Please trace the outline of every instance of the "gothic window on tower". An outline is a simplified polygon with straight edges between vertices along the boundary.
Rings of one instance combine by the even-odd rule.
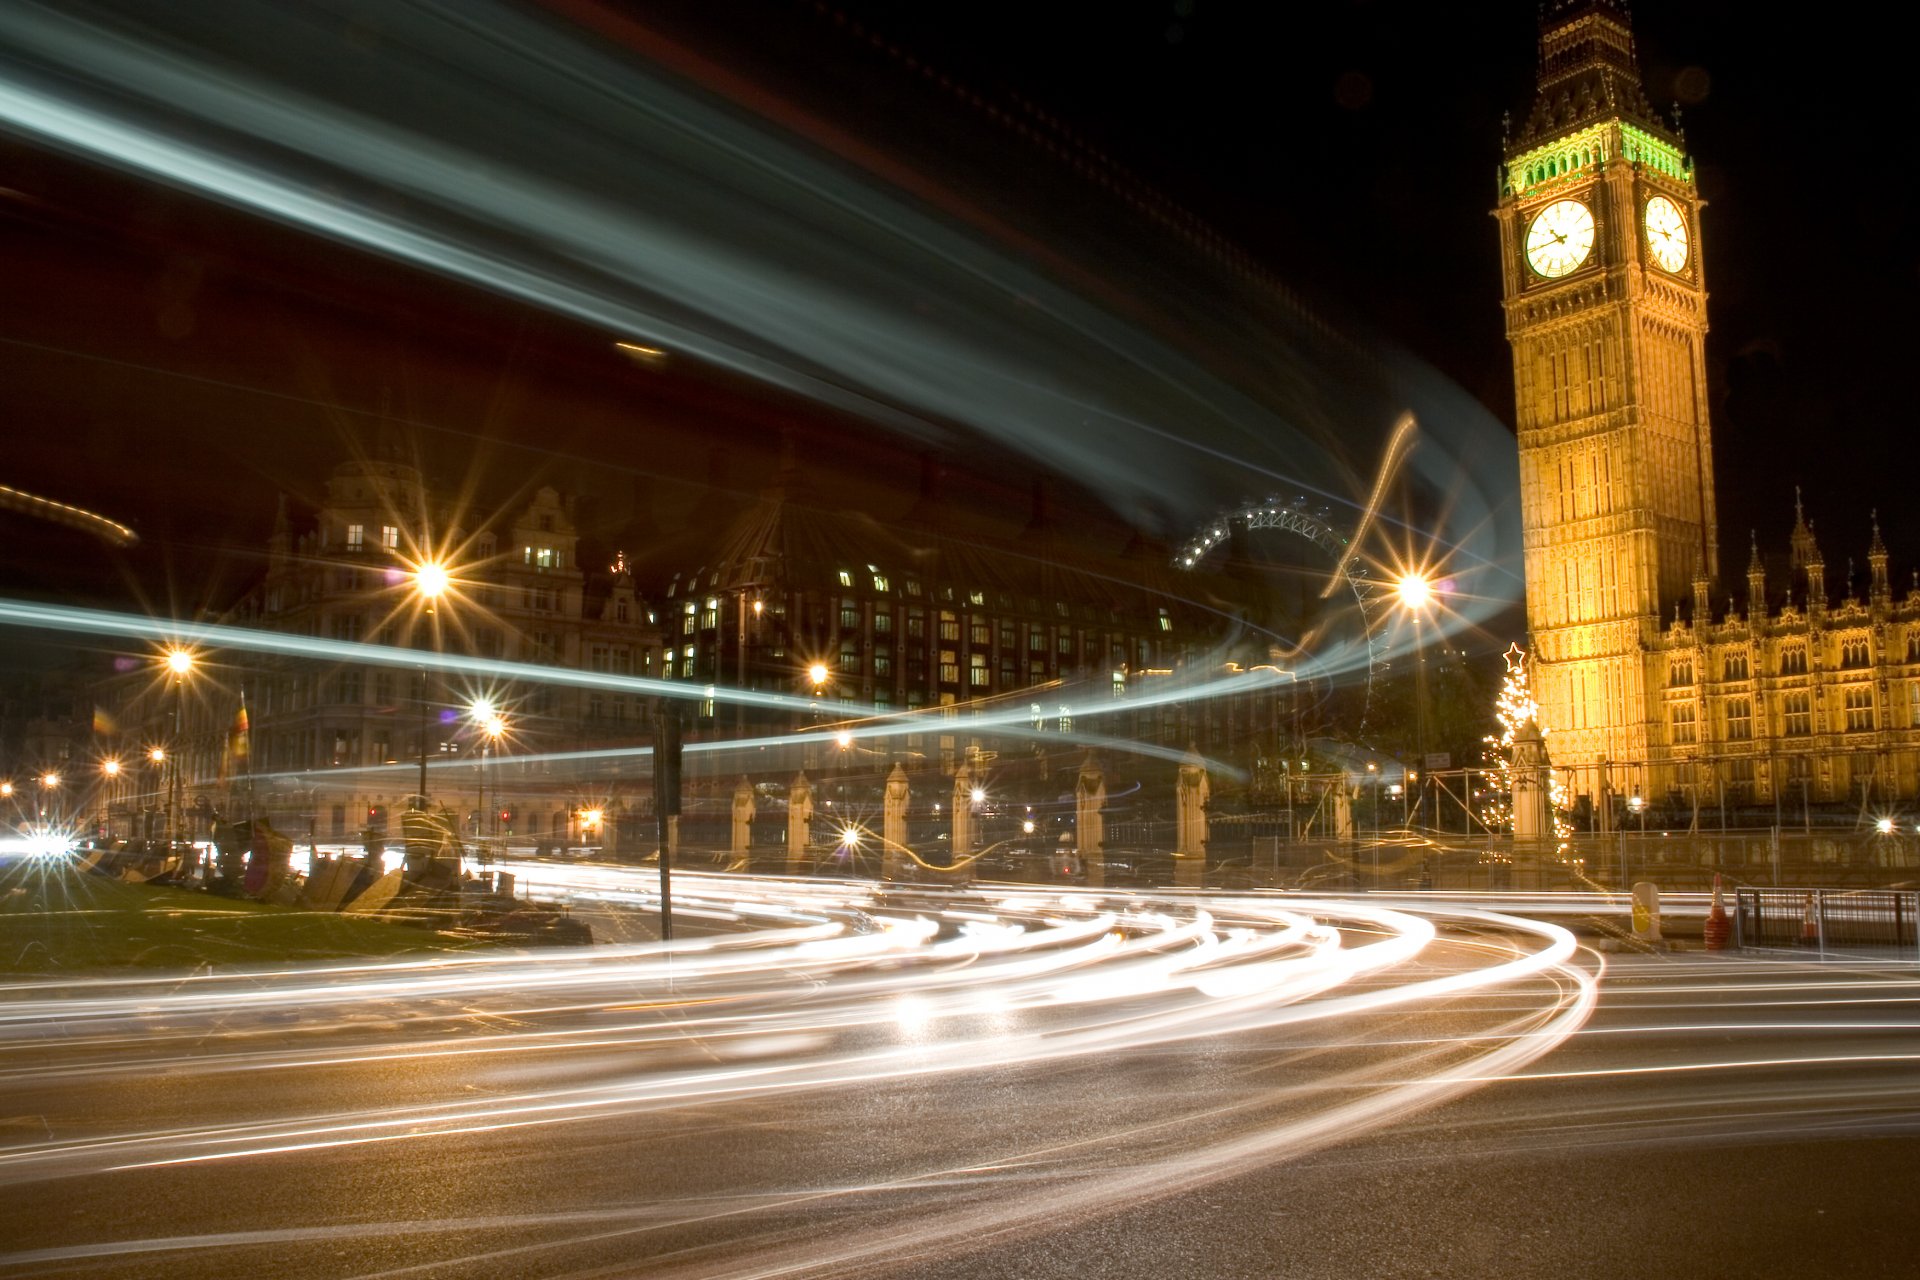
[[[1689,745],[1696,742],[1696,733],[1695,706],[1690,702],[1674,703],[1670,710],[1671,742],[1675,745]]]
[[[1846,719],[1846,731],[1851,732],[1869,732],[1875,728],[1874,700],[1873,688],[1869,685],[1856,685],[1847,687],[1844,694],[1844,703]]]
[[[1862,636],[1845,640],[1842,644],[1841,663],[1842,668],[1862,668],[1870,665],[1870,649],[1868,640]]]
[[[1751,702],[1746,698],[1736,698],[1727,700],[1726,707],[1727,741],[1749,741],[1752,737]]]
[[[1788,736],[1805,736],[1811,734],[1810,694],[1803,692],[1784,694],[1781,699],[1781,706],[1784,734]]]
[[[1741,652],[1727,655],[1723,666],[1723,678],[1728,681],[1737,681],[1749,679],[1749,662],[1747,653]]]
[[[1783,648],[1780,657],[1780,675],[1803,675],[1807,673],[1807,651],[1802,643]]]
[[[1693,674],[1693,663],[1691,658],[1681,658],[1670,661],[1670,674],[1669,683],[1670,687],[1685,687],[1690,686],[1694,683]]]

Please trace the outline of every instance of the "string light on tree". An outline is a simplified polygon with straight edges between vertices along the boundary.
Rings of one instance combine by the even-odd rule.
[[[1506,672],[1495,702],[1494,713],[1499,732],[1484,738],[1483,762],[1491,778],[1482,804],[1481,817],[1489,830],[1510,832],[1513,828],[1514,745],[1531,723],[1544,741],[1549,730],[1539,723],[1539,709],[1530,687],[1530,664],[1527,653],[1515,643],[1505,653]],[[1554,835],[1563,852],[1573,829],[1564,814],[1568,801],[1563,781],[1549,770],[1549,804]]]

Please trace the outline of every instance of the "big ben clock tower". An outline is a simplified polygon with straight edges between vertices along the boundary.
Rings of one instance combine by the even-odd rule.
[[[1514,356],[1527,611],[1537,665],[1533,686],[1556,766],[1641,762],[1663,756],[1648,650],[1664,615],[1688,594],[1694,579],[1716,574],[1717,547],[1704,359],[1706,299],[1693,168],[1680,133],[1651,110],[1640,80],[1626,6],[1616,0],[1549,0],[1543,9],[1537,93],[1524,125],[1506,144],[1498,208],[1506,325]],[[1584,791],[1598,786],[1590,772],[1575,784]]]

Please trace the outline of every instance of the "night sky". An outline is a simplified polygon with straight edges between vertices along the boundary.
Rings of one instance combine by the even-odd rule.
[[[409,425],[466,468],[588,490],[609,530],[681,523],[711,487],[747,493],[763,481],[785,429],[859,500],[904,507],[920,446],[697,361],[645,369],[610,353],[608,332],[232,210],[15,135],[0,134],[0,379],[8,441],[0,482],[89,506],[139,526],[146,541],[122,562],[79,539],[6,522],[15,589],[103,598],[132,590],[146,607],[167,612],[230,596],[250,575],[279,491],[310,501],[327,467],[385,422]],[[548,17],[612,30],[631,16],[707,91],[802,131],[829,128],[874,150],[894,172],[967,192],[971,212],[1044,239],[1065,258],[1116,213],[1115,201],[1008,124],[1044,112],[1054,136],[1100,152],[1112,173],[1251,256],[1311,312],[1367,344],[1402,348],[1435,366],[1510,425],[1512,375],[1500,317],[1493,206],[1502,112],[1525,113],[1535,67],[1533,4],[1352,3],[1303,6],[1176,4],[682,4],[606,7],[556,0]],[[1899,582],[1920,560],[1920,513],[1906,500],[1904,371],[1920,306],[1920,254],[1903,129],[1912,117],[1897,44],[1839,24],[1761,22],[1750,5],[1645,6],[1634,18],[1650,99],[1685,102],[1684,124],[1707,202],[1702,245],[1711,296],[1709,354],[1725,582],[1741,573],[1748,529],[1783,547],[1795,483],[1804,485],[1835,578],[1853,555],[1863,573],[1869,508],[1879,507]],[[958,499],[1015,523],[1025,517],[1026,477],[986,450],[949,452]],[[379,73],[379,33],[367,34],[368,75]],[[1126,251],[1148,256],[1153,239],[1135,235]]]

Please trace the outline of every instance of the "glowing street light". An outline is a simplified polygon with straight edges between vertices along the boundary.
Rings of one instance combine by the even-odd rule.
[[[428,602],[436,601],[451,586],[451,574],[446,565],[437,560],[429,558],[418,563],[413,570],[414,588],[418,595]]]
[[[159,765],[164,764],[167,754],[164,747],[156,745],[148,750],[147,757],[152,764]]]
[[[850,731],[842,730],[836,736],[837,745],[843,750],[850,747],[853,740],[853,736]]]
[[[1891,817],[1881,817],[1876,824],[1876,828],[1879,833],[1885,835],[1893,833],[1895,823]]]
[[[1427,605],[1433,599],[1433,585],[1425,575],[1418,572],[1411,572],[1402,576],[1395,585],[1395,592],[1401,604],[1408,609],[1417,610]]]
[[[117,778],[121,771],[121,764],[117,759],[109,758],[103,762],[101,767],[103,775],[109,778]]]
[[[973,787],[970,793],[970,799],[976,805],[982,803],[986,798],[986,793],[983,787]]]
[[[816,662],[808,667],[807,674],[816,694],[820,693],[828,678],[828,668],[824,663]]]

